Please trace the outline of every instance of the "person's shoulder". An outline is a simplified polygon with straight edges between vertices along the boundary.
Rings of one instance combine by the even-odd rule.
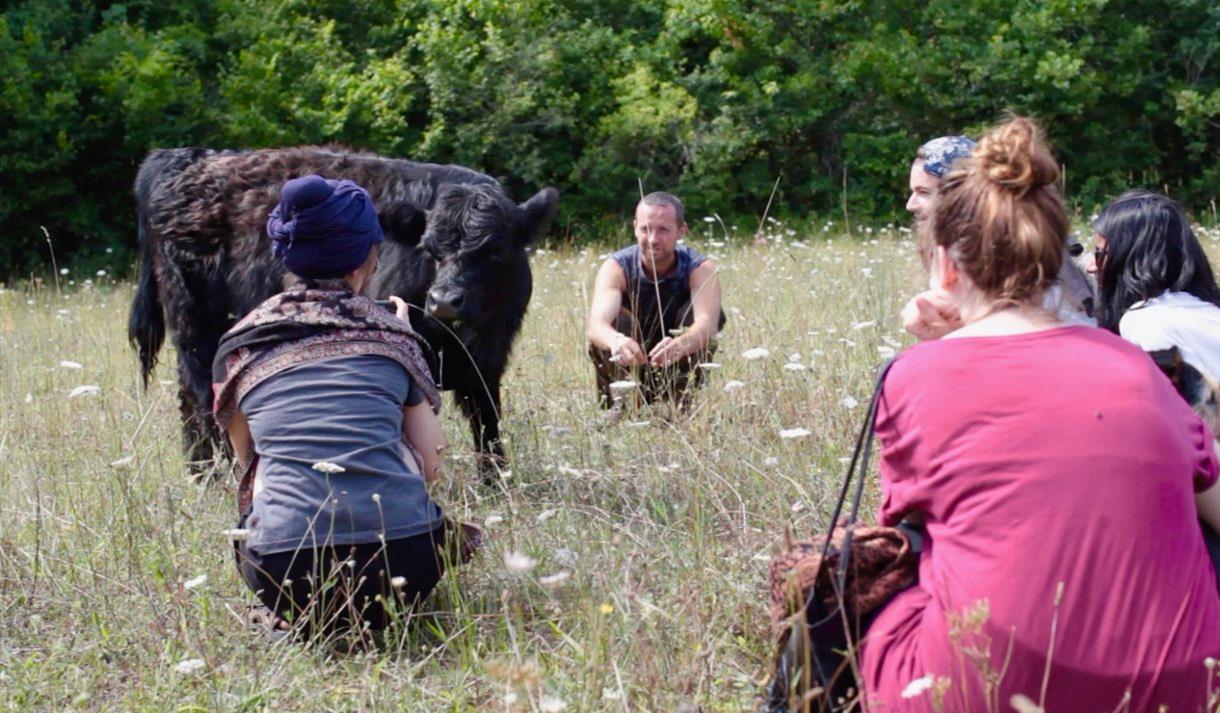
[[[618,251],[606,257],[602,262],[598,270],[597,277],[599,281],[609,279],[617,283],[625,280],[630,262],[631,256],[624,257],[620,254],[625,251]]]
[[[709,260],[704,254],[695,248],[683,242],[676,245],[675,250],[687,260],[692,269],[702,263]]]
[[[717,275],[716,264],[711,258],[702,258],[688,269],[689,274],[688,276],[691,281],[712,278]]]
[[[616,251],[610,255],[608,259],[617,263],[622,266],[631,260],[638,258],[639,252],[639,245],[633,244]]]
[[[1127,310],[1119,320],[1119,333],[1123,339],[1138,345],[1144,350],[1167,348],[1169,344],[1169,323],[1173,321],[1177,310],[1172,304],[1154,298],[1154,299]]]

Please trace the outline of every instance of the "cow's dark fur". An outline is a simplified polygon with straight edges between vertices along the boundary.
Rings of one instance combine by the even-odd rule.
[[[285,286],[286,272],[270,252],[264,224],[285,180],[310,173],[353,180],[370,192],[387,239],[380,247],[381,265],[370,286],[373,296],[399,295],[414,306],[412,322],[434,348],[441,387],[453,390],[470,423],[479,452],[498,458],[504,454],[499,442],[500,381],[531,295],[532,279],[525,248],[553,213],[558,193],[548,187],[520,206],[510,201],[497,180],[465,168],[414,162],[324,148],[311,147],[224,153],[197,147],[153,151],[143,162],[135,183],[142,272],[130,315],[129,337],[138,354],[146,383],[169,325],[177,352],[184,444],[192,461],[210,460],[218,438],[211,416],[210,367],[220,336],[240,317]]]

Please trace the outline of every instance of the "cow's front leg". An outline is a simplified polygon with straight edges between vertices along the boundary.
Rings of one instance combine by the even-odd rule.
[[[193,387],[185,365],[180,362],[179,369],[179,403],[182,427],[182,444],[189,471],[201,480],[211,469],[214,461],[216,436],[210,412],[210,404],[202,403],[197,392]]]
[[[499,381],[482,384],[470,385],[458,393],[458,400],[464,414],[469,421],[479,461],[479,469],[485,483],[493,485],[499,482],[499,474],[508,465],[500,438],[499,424],[500,414],[500,388]]]
[[[210,363],[211,352],[200,349],[187,351],[179,347],[178,375],[179,379],[179,398],[182,421],[183,447],[189,471],[200,481],[218,478],[220,473],[217,456],[228,456],[227,449],[217,427],[212,412],[210,373],[204,365]]]

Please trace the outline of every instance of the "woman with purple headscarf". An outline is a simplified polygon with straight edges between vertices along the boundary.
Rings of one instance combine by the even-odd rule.
[[[444,441],[437,415],[441,400],[422,353],[427,346],[406,321],[406,303],[394,297],[396,316],[362,294],[376,271],[382,232],[369,194],[352,182],[310,175],[285,182],[279,202],[266,222],[274,253],[293,277],[290,287],[253,310],[223,336],[213,366],[214,414],[244,472],[238,492],[239,521],[238,566],[245,581],[266,606],[252,611],[251,622],[276,629],[295,629],[311,633],[385,628],[396,611],[408,611],[429,594],[440,578],[456,534],[425,487],[439,475]]]

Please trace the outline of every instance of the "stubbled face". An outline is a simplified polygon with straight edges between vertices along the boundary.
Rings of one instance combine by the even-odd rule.
[[[642,203],[637,206],[633,227],[635,236],[640,249],[641,258],[645,268],[654,275],[666,273],[674,264],[676,243],[686,234],[687,228],[685,224],[679,224],[673,207],[668,205],[647,205]]]
[[[924,160],[916,159],[911,166],[909,180],[910,195],[905,208],[914,216],[916,220],[921,222],[929,218],[935,209],[938,200],[940,179],[924,170]]]
[[[499,284],[513,276],[513,270],[504,269],[514,262],[527,260],[520,234],[518,207],[509,200],[498,186],[482,185],[446,186],[429,213],[421,245],[435,261],[436,273],[424,305],[426,312],[439,320],[453,324],[478,322],[496,297],[511,286]]]

